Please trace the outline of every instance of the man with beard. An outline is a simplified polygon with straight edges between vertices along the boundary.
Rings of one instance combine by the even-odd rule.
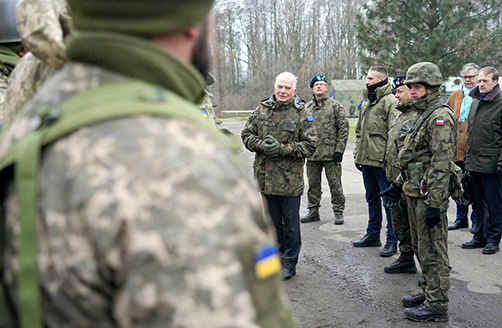
[[[299,215],[300,199],[304,189],[303,166],[305,159],[314,153],[317,140],[316,130],[312,114],[304,105],[304,101],[296,96],[296,76],[288,72],[283,72],[277,76],[274,86],[274,93],[270,98],[263,100],[250,116],[241,133],[242,140],[248,151],[255,152],[254,173],[260,189],[268,206],[268,210],[275,226],[283,268],[283,278],[287,280],[292,278],[296,273],[296,268],[301,246],[300,221]]]
[[[313,112],[318,139],[315,153],[308,158],[306,166],[309,186],[308,191],[308,205],[309,213],[301,219],[302,223],[314,222],[320,220],[319,209],[321,201],[322,189],[321,177],[323,169],[330,188],[332,209],[334,213],[334,224],[339,225],[344,223],[343,213],[345,206],[345,197],[343,193],[342,178],[342,169],[341,164],[347,143],[349,132],[349,123],[341,106],[337,101],[329,98],[327,93],[328,88],[327,78],[323,75],[316,75],[311,79],[310,86],[313,92],[313,99],[306,104],[306,108]]]
[[[384,162],[389,128],[391,123],[397,114],[396,106],[398,102],[392,94],[391,85],[388,81],[388,71],[383,67],[376,66],[369,69],[366,81],[367,88],[364,92],[364,97],[355,131],[356,135],[356,147],[353,153],[356,168],[362,172],[368,207],[369,220],[365,235],[361,239],[352,242],[354,247],[381,247],[380,235],[382,224],[382,206],[379,194],[388,188],[388,182],[385,175]],[[380,250],[380,256],[389,257],[397,253],[397,239],[393,231],[390,208],[385,210],[387,221],[387,233],[385,246]]]
[[[1,202],[4,220],[2,276],[8,301],[18,316],[8,327],[231,327],[295,327],[291,312],[284,302],[280,261],[274,242],[274,232],[269,218],[263,215],[260,198],[246,173],[236,161],[214,126],[201,116],[196,104],[202,99],[209,65],[209,44],[212,19],[209,15],[213,1],[187,0],[182,2],[153,0],[68,0],[77,31],[67,44],[68,62],[45,83],[12,122],[0,142],[0,165],[2,176]]]

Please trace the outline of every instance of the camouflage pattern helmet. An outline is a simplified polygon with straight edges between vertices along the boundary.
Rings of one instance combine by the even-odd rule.
[[[420,62],[411,66],[408,70],[406,74],[406,79],[404,83],[408,85],[415,83],[420,83],[425,84],[429,86],[439,86],[443,84],[443,78],[438,66],[436,64],[429,62]]]
[[[15,7],[18,0],[0,0],[0,43],[6,43],[19,42],[22,41],[16,28],[15,11]]]

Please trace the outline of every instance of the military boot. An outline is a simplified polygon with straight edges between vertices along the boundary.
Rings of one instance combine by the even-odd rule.
[[[307,223],[316,221],[320,221],[319,210],[318,208],[310,208],[308,214],[302,218],[300,219],[301,223]]]
[[[404,311],[405,316],[410,320],[414,321],[423,322],[433,321],[442,322],[448,321],[448,313],[441,313],[434,310],[430,308],[424,303],[414,308],[409,308]]]
[[[344,223],[343,213],[341,212],[337,212],[333,213],[335,214],[334,224],[336,225],[340,225]]]
[[[404,307],[409,308],[415,307],[420,305],[425,301],[425,297],[422,294],[418,293],[420,294],[408,295],[403,297],[402,299],[402,303]]]
[[[414,274],[418,271],[417,270],[415,262],[413,258],[413,254],[405,253],[401,253],[399,257],[392,263],[384,267],[384,271],[391,274],[398,273],[409,273]]]

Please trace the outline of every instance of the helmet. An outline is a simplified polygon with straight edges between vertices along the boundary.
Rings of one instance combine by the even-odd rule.
[[[19,42],[22,41],[16,28],[15,11],[15,7],[18,0],[0,0],[0,43],[6,43]]]
[[[398,76],[392,81],[392,85],[391,85],[393,90],[395,90],[401,86],[405,85],[405,81],[406,77],[404,76]]]
[[[429,62],[421,62],[413,65],[409,68],[406,74],[406,79],[404,83],[407,85],[415,83],[419,83],[426,84],[429,86],[439,86],[443,84],[442,75],[437,65],[433,63]]]

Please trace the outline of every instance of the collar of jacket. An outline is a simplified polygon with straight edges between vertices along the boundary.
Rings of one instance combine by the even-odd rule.
[[[304,100],[303,100],[295,94],[293,98],[290,101],[286,102],[278,102],[276,99],[275,95],[269,96],[271,97],[266,100],[262,101],[262,104],[265,106],[280,110],[283,109],[287,109],[292,104],[295,108],[300,109],[304,106],[305,102]]]
[[[439,91],[428,94],[427,96],[426,96],[422,98],[417,102],[413,103],[413,107],[420,111],[424,111],[431,106],[438,107],[441,105],[440,100],[440,93]]]
[[[489,93],[484,96],[483,101],[487,101],[489,102],[495,100],[495,98],[501,93],[500,84],[497,84]],[[479,85],[475,87],[470,91],[469,96],[470,96],[476,99],[481,100],[481,95],[479,91]]]
[[[405,113],[412,109],[413,107],[413,103],[411,99],[410,101],[403,104],[397,104],[399,105],[395,108],[399,111],[403,113]]]
[[[67,45],[67,55],[70,60],[95,65],[126,76],[161,86],[179,95],[192,103],[200,103],[204,96],[205,81],[200,73],[191,65],[185,63],[149,41],[139,38],[116,33],[96,32],[82,32],[71,37]]]
[[[328,94],[326,93],[322,95],[320,99],[317,100],[314,93],[313,97],[313,100],[316,105],[321,106],[328,98],[329,100]]]
[[[376,96],[374,101],[371,102],[371,104],[377,103],[379,99],[384,96],[392,93],[391,84],[388,82],[382,86],[376,88],[375,93],[376,91]],[[363,90],[363,94],[365,99],[369,100],[368,95],[368,89],[366,88],[364,89]]]

